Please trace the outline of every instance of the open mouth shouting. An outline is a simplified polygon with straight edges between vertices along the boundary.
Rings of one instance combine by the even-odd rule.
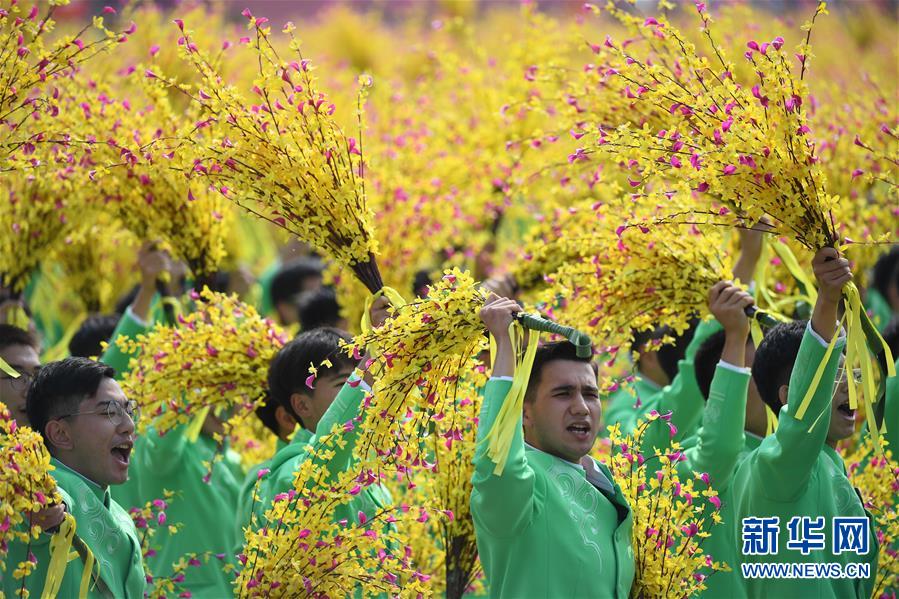
[[[566,430],[576,438],[581,441],[592,440],[593,436],[592,431],[592,427],[590,423],[586,421],[580,421],[571,424],[566,427]]]
[[[851,408],[850,409],[849,400],[848,398],[837,407],[837,411],[842,417],[851,422],[855,422],[856,416],[856,410]]]
[[[133,441],[128,440],[114,446],[111,450],[112,456],[117,463],[127,468],[130,462],[130,456],[134,445]]]

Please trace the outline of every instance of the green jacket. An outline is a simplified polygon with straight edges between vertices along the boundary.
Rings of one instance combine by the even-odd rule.
[[[869,287],[866,292],[865,308],[871,312],[871,318],[872,322],[881,333],[890,322],[894,314],[889,303],[879,291],[875,288]]]
[[[129,362],[132,355],[121,351],[116,342],[118,336],[132,339],[146,332],[150,325],[138,319],[133,313],[129,305],[119,321],[111,337],[107,348],[100,358],[101,362],[115,369],[116,373],[116,378],[120,380],[129,370]]]
[[[95,557],[94,573],[99,572],[100,584],[92,582],[88,596],[92,598],[116,598],[139,599],[143,597],[146,583],[138,537],[130,515],[111,498],[109,489],[103,489],[55,459],[51,459],[55,469],[52,474],[68,511],[76,520],[76,542],[72,548],[77,550],[78,539],[89,548]],[[49,562],[50,535],[42,534],[30,544],[30,550],[37,559],[36,569],[26,580],[25,588],[30,591],[32,597],[41,597]],[[26,558],[28,548],[22,543],[12,542],[9,549],[6,572],[0,572],[1,588],[6,597],[14,598],[23,581],[12,578],[15,566]],[[67,565],[58,596],[62,598],[78,597],[84,566],[83,557],[75,557]]]
[[[295,474],[304,460],[308,458],[307,449],[316,445],[319,438],[329,434],[334,425],[341,425],[354,419],[360,412],[367,387],[362,383],[353,388],[349,383],[355,379],[352,378],[344,385],[317,425],[315,435],[307,441],[296,438],[288,445],[276,454],[270,465],[271,472],[263,478],[260,487],[260,514],[270,508],[276,495],[287,492],[294,487]],[[374,484],[366,487],[348,503],[337,506],[333,517],[334,521],[346,520],[358,523],[358,513],[361,512],[370,517],[377,511],[392,504],[392,499],[388,491],[381,484]],[[333,456],[328,464],[329,471],[333,473],[351,470],[354,466],[353,452],[359,433],[359,427],[355,426],[352,430],[343,432],[344,448],[332,446]]]
[[[240,484],[243,479],[236,476],[234,464],[240,459],[228,449],[221,461],[216,463],[208,483],[203,481],[216,451],[216,442],[202,433],[195,442],[189,442],[184,435],[184,427],[178,427],[161,436],[152,428],[137,440],[130,468],[130,479],[123,500],[142,506],[147,501],[163,498],[165,489],[175,493],[166,510],[167,525],[180,524],[181,528],[173,536],[165,526],[159,528],[152,542],[158,553],[148,559],[149,568],[155,577],[172,575],[172,564],[188,554],[211,553],[210,559],[187,569],[183,586],[191,591],[194,599],[230,597],[232,576],[221,570],[235,545],[234,521]]]
[[[491,597],[548,599],[590,597],[628,597],[634,577],[634,557],[631,539],[633,515],[607,467],[590,460],[591,471],[525,445],[520,425],[516,430],[503,475],[494,476],[494,463],[489,459],[484,439],[496,419],[511,385],[511,380],[493,378],[485,386],[475,455],[471,506],[480,557],[489,582]]]
[[[712,598],[723,597],[740,598],[745,596],[744,584],[739,572],[739,547],[735,535],[735,498],[732,492],[732,478],[740,462],[761,443],[761,438],[744,431],[746,402],[750,377],[749,369],[719,362],[712,381],[708,401],[702,417],[702,425],[697,434],[683,442],[685,460],[677,464],[681,480],[693,478],[693,473],[708,473],[712,487],[718,492],[721,505],[719,512],[723,522],[710,528],[710,536],[702,542],[702,551],[716,561],[726,563],[733,571],[713,573],[707,580],[703,596]],[[705,487],[701,481],[695,481],[699,488]]]
[[[801,420],[793,416],[825,354],[826,343],[812,331],[810,323],[801,344],[790,379],[787,405],[780,410],[777,432],[767,437],[739,466],[733,482],[733,496],[737,498],[736,537],[742,538],[742,518],[778,517],[780,532],[776,555],[741,555],[741,563],[837,563],[843,566],[850,563],[868,563],[872,577],[865,579],[783,579],[746,578],[747,595],[752,598],[799,597],[868,599],[871,595],[876,572],[878,548],[873,520],[865,510],[857,493],[848,480],[843,462],[837,453],[825,443],[830,421],[832,392],[840,357],[846,339],[839,339],[807,411]],[[833,555],[832,521],[835,516],[869,518],[870,550],[865,556],[845,552]],[[808,555],[787,548],[788,536],[787,524],[793,516],[824,517],[824,550],[811,550]]]
[[[244,530],[251,522],[252,516],[255,512],[259,523],[258,517],[265,511],[261,509],[261,497],[259,493],[261,489],[261,479],[266,474],[258,474],[262,471],[271,469],[274,457],[249,469],[239,490],[235,521],[235,545],[231,555],[236,555],[242,552],[245,537]],[[311,439],[312,434],[304,428],[298,428],[293,437],[292,442],[297,441],[298,445]],[[278,439],[276,446],[276,455],[290,444]]]
[[[627,435],[633,432],[638,420],[654,410],[662,414],[672,412],[671,423],[678,429],[675,438],[681,441],[697,431],[704,406],[704,401],[695,376],[694,361],[696,353],[704,341],[711,335],[721,328],[715,319],[699,324],[690,343],[685,352],[685,357],[678,362],[678,371],[670,385],[660,388],[654,383],[636,375],[633,385],[637,401],[628,388],[622,388],[610,395],[609,402],[605,408],[603,422],[607,426],[620,422],[622,434]]]

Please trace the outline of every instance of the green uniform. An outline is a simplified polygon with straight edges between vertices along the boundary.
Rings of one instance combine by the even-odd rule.
[[[231,596],[231,575],[223,572],[222,567],[235,545],[234,520],[242,474],[238,477],[235,473],[240,458],[227,449],[222,460],[215,464],[211,478],[205,483],[204,478],[218,446],[214,440],[202,434],[193,442],[188,441],[184,433],[185,427],[178,427],[161,436],[152,428],[137,440],[132,458],[126,500],[131,501],[138,497],[141,506],[147,501],[163,498],[165,489],[175,493],[166,510],[167,524],[181,526],[175,535],[170,534],[167,527],[160,527],[151,543],[158,553],[147,561],[153,576],[166,577],[172,574],[172,564],[188,554],[212,553],[210,559],[195,567],[189,567],[185,573],[184,587],[190,590],[194,598],[217,598]]]
[[[101,362],[115,369],[117,379],[121,379],[129,370],[129,362],[132,355],[121,351],[116,342],[119,337],[133,339],[149,330],[149,324],[136,317],[129,306],[123,314],[110,338],[108,346],[100,358]]]
[[[497,417],[511,385],[511,378],[492,378],[485,387],[475,456],[471,505],[479,553],[490,587],[490,597],[521,598],[628,597],[634,577],[634,557],[631,540],[633,516],[620,490],[606,467],[592,460],[588,462],[590,470],[525,445],[520,424],[516,429],[503,475],[494,475],[494,464],[487,455],[486,436]]]
[[[867,289],[866,295],[865,308],[870,312],[872,322],[878,330],[882,332],[889,323],[894,315],[891,307],[889,303],[877,289],[871,287]]]
[[[713,320],[699,324],[690,343],[685,352],[685,357],[678,362],[678,371],[671,383],[663,388],[637,374],[633,384],[636,400],[628,388],[620,389],[612,394],[607,405],[604,409],[603,422],[607,426],[620,422],[622,434],[627,435],[633,432],[638,420],[654,410],[662,414],[672,412],[671,422],[677,429],[675,439],[682,440],[696,432],[705,404],[695,376],[694,357],[699,348],[708,337],[721,328],[717,321]]]
[[[806,413],[798,420],[793,414],[810,386],[814,374],[824,357],[827,344],[813,332],[810,323],[801,344],[790,379],[787,405],[781,409],[776,433],[767,437],[739,466],[733,482],[733,496],[737,498],[736,534],[745,542],[746,536],[741,523],[746,517],[765,518],[778,517],[780,533],[775,555],[741,555],[742,563],[836,563],[844,567],[850,563],[867,563],[870,567],[870,578],[818,578],[814,579],[784,578],[746,578],[746,590],[750,598],[799,597],[868,599],[871,595],[876,572],[878,550],[874,524],[848,479],[842,458],[825,443],[830,421],[832,393],[841,352],[846,339],[839,339]],[[832,521],[835,516],[869,518],[869,551],[865,556],[847,552],[833,555]],[[795,516],[824,517],[824,548],[804,554],[800,551],[787,548],[788,538],[787,523]]]
[[[682,442],[685,460],[678,463],[678,473],[682,480],[694,479],[694,473],[708,473],[711,485],[718,493],[721,505],[719,512],[723,522],[710,528],[710,536],[702,542],[702,551],[716,561],[725,563],[732,568],[732,572],[715,572],[706,581],[705,597],[714,598],[722,597],[735,598],[745,597],[744,583],[739,571],[739,547],[735,534],[736,508],[731,484],[734,472],[741,461],[761,443],[761,438],[744,431],[747,394],[751,375],[749,369],[732,365],[722,361],[718,364],[711,384],[708,401],[702,417],[702,425],[697,434]],[[705,485],[700,481],[694,481],[701,490]]]
[[[260,497],[257,491],[257,484],[260,480],[260,471],[270,470],[275,456],[249,469],[240,488],[238,495],[238,501],[235,520],[235,545],[231,555],[239,554],[244,544],[244,529],[251,521],[251,517],[254,512],[259,516],[261,505]],[[302,442],[304,438],[306,443],[313,436],[310,432],[300,427],[295,433],[292,441]],[[276,445],[276,454],[289,445],[278,438]]]
[[[110,492],[70,469],[56,459],[51,459],[55,469],[52,473],[69,514],[76,519],[76,542],[72,549],[77,549],[79,539],[92,552],[95,560],[94,573],[99,572],[99,583],[92,582],[88,597],[142,598],[146,585],[139,540],[131,518],[110,496]],[[32,597],[40,597],[43,589],[50,557],[49,553],[50,535],[43,534],[31,543],[30,550],[38,560],[35,570],[26,580],[26,589],[30,591]],[[27,546],[17,541],[10,544],[6,572],[0,573],[3,594],[10,598],[15,597],[22,581],[13,579],[13,569],[27,557]],[[73,598],[78,597],[85,559],[79,555],[67,564],[58,597]]]
[[[349,384],[357,379],[351,378],[342,388],[317,425],[315,436],[305,441],[297,438],[274,456],[270,467],[271,471],[262,481],[260,488],[260,514],[270,508],[276,495],[287,492],[294,488],[295,475],[304,460],[308,458],[307,449],[316,445],[319,438],[330,433],[334,425],[341,425],[358,417],[368,387],[363,381],[354,387]],[[345,520],[358,523],[358,513],[362,512],[369,518],[379,510],[392,504],[392,499],[388,491],[380,483],[367,486],[349,502],[335,507],[333,521]],[[354,466],[353,452],[359,433],[359,426],[354,426],[351,430],[341,433],[345,444],[341,449],[336,444],[331,447],[334,456],[328,461],[328,470],[332,473],[352,470]]]

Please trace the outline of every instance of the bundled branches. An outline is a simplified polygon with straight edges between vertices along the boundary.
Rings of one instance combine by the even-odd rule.
[[[383,286],[374,257],[376,248],[370,226],[371,218],[366,201],[361,142],[344,134],[333,115],[336,108],[318,88],[310,61],[302,57],[299,41],[292,35],[292,27],[285,27],[295,59],[283,61],[269,40],[270,30],[264,18],[255,18],[247,10],[243,11],[256,35],[252,48],[260,66],[252,91],[257,99],[249,102],[235,87],[226,85],[212,63],[184,31],[183,58],[194,66],[201,78],[199,90],[183,90],[202,106],[201,118],[183,140],[193,157],[190,175],[203,178],[219,193],[250,212],[277,225],[308,242],[341,264],[350,267],[373,293]],[[156,74],[148,70],[147,76],[171,86]],[[368,78],[362,86],[371,85]]]
[[[0,501],[0,554],[3,558],[0,564],[5,572],[8,566],[6,558],[9,542],[14,540],[26,545],[41,532],[40,526],[31,526],[27,519],[30,514],[61,501],[56,489],[56,482],[49,473],[53,468],[41,435],[27,427],[20,427],[5,405],[0,402]],[[27,578],[37,565],[29,559],[15,565],[12,575],[15,579]]]
[[[873,438],[868,435],[855,450],[844,457],[852,486],[859,489],[865,509],[873,513],[879,548],[876,582],[872,597],[881,597],[890,589],[896,588],[899,583],[899,506],[896,501],[899,496],[899,467],[890,448],[880,452]]]
[[[300,594],[312,597],[348,596],[357,593],[365,597],[392,594],[415,596],[426,591],[429,577],[417,571],[413,565],[404,538],[397,533],[397,526],[416,520],[424,522],[431,516],[426,505],[379,508],[374,514],[360,512],[351,519],[335,522],[334,511],[346,506],[366,487],[376,483],[380,478],[372,472],[378,465],[367,459],[357,463],[352,471],[329,472],[327,464],[336,444],[341,443],[339,425],[334,432],[319,439],[296,473],[293,490],[276,496],[264,519],[271,524],[257,530],[247,528],[244,552],[239,558],[243,566],[237,581],[236,595],[240,597],[291,597]]]
[[[603,254],[562,266],[554,276],[555,283],[550,291],[561,293],[566,300],[557,312],[566,322],[587,333],[593,338],[604,340],[613,352],[630,343],[634,332],[651,329],[664,322],[680,335],[690,326],[691,319],[707,314],[707,291],[715,282],[733,278],[730,269],[721,259],[722,238],[716,230],[702,232],[695,228],[687,232],[685,227],[620,228],[618,242]]]
[[[701,545],[712,525],[722,521],[719,513],[721,504],[716,492],[708,483],[708,478],[696,472],[695,479],[680,480],[676,463],[685,458],[676,443],[671,446],[667,454],[656,450],[655,456],[643,456],[638,451],[648,427],[658,419],[657,415],[638,423],[632,435],[623,438],[617,424],[610,428],[610,437],[613,445],[609,468],[633,512],[633,530],[632,537],[636,575],[631,591],[631,597],[658,598],[675,596],[682,597],[692,596],[705,588],[704,580],[710,574],[725,567],[703,553]]]
[[[405,532],[409,538],[419,569],[431,575],[433,592],[451,598],[459,598],[475,589],[483,575],[479,561],[473,521],[470,510],[470,498],[472,490],[473,459],[476,443],[477,421],[481,406],[481,397],[478,392],[486,382],[486,367],[473,359],[463,372],[455,397],[448,410],[432,419],[432,431],[420,442],[428,450],[430,459],[421,464],[420,468],[405,470],[408,477],[398,483],[399,488],[393,495],[414,497],[413,503],[434,503],[449,517],[429,520],[425,524],[415,523]]]
[[[601,202],[582,202],[568,208],[556,208],[550,218],[546,218],[529,232],[517,261],[512,266],[511,273],[520,288],[526,290],[542,287],[544,283],[552,282],[553,274],[564,265],[602,254],[615,243],[613,218],[609,216],[609,206]]]
[[[670,116],[655,127],[645,124],[640,129],[626,123],[612,132],[599,128],[592,136],[593,151],[612,156],[629,171],[629,185],[652,202],[663,204],[678,194],[704,193],[727,208],[711,206],[668,217],[668,222],[689,222],[700,218],[704,222],[736,224],[735,218],[756,222],[766,215],[773,220],[772,232],[794,239],[812,251],[839,242],[830,213],[836,199],[827,193],[825,176],[815,153],[803,106],[808,103],[808,91],[803,80],[809,57],[808,40],[797,48],[796,57],[789,56],[780,37],[768,42],[749,41],[745,57],[758,79],[750,87],[734,80],[734,68],[712,36],[711,21],[701,3],[696,7],[714,56],[704,57],[680,32],[664,19],[649,18],[642,22],[618,10],[611,11],[635,32],[647,52],[639,56],[633,45],[617,44],[609,38],[604,44],[620,57],[613,73],[628,82],[634,95]],[[815,17],[826,12],[823,2],[815,12]],[[813,20],[805,25],[810,35]]]
[[[147,418],[139,423],[144,431],[151,426],[161,435],[176,426],[189,423],[205,411],[221,411],[232,417],[252,409],[263,397],[266,386],[268,366],[273,356],[286,341],[286,335],[272,322],[259,316],[253,307],[242,303],[235,297],[204,289],[201,294],[191,293],[196,307],[188,316],[179,316],[177,326],[158,325],[151,331],[134,339],[119,339],[120,346],[126,353],[138,356],[132,360],[131,369],[121,384],[130,397],[137,401]]]
[[[467,273],[453,269],[431,288],[428,297],[403,306],[382,326],[354,338],[352,350],[359,357],[367,348],[374,357],[368,368],[374,377],[373,397],[366,406],[367,417],[357,446],[363,454],[373,449],[389,455],[395,448],[409,456],[423,456],[418,440],[428,431],[431,419],[445,414],[449,411],[459,385],[460,375],[473,355],[482,349],[486,343],[479,311],[485,299],[484,293]],[[404,430],[409,436],[401,435]]]

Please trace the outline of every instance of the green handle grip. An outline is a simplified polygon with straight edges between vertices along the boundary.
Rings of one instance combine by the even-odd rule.
[[[592,344],[589,336],[571,327],[565,326],[545,319],[539,316],[522,312],[517,314],[516,318],[521,325],[526,328],[532,330],[546,332],[560,335],[568,339],[576,348],[577,356],[581,358],[589,358],[593,355]]]
[[[747,317],[757,320],[766,327],[770,328],[780,323],[770,314],[762,310],[759,310],[754,304],[745,308],[744,312]]]

